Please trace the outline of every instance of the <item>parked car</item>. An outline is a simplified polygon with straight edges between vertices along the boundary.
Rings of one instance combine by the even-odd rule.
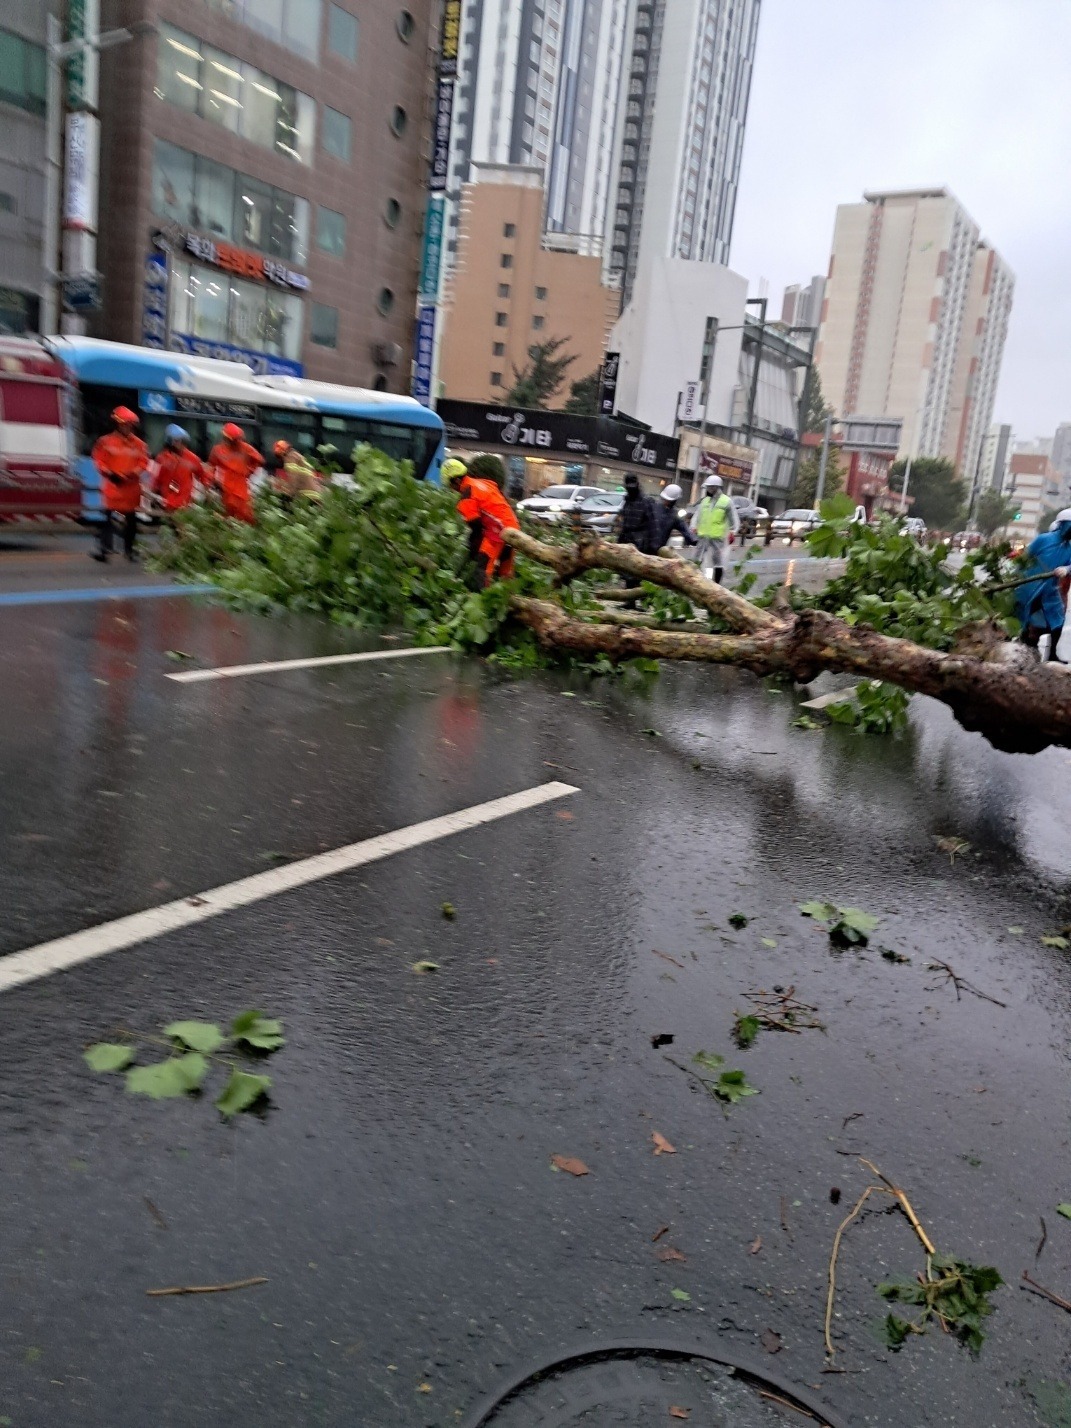
[[[577,515],[584,526],[603,536],[610,535],[624,500],[624,492],[600,492],[584,497],[575,508]]]
[[[552,523],[559,521],[577,511],[583,501],[603,494],[598,487],[575,485],[553,485],[518,503],[518,510],[533,519]]]
[[[760,529],[764,528],[769,519],[769,513],[767,509],[755,503],[750,497],[742,496],[732,496],[731,500],[736,508],[740,524],[740,534],[742,538],[750,538],[756,535]]]
[[[821,514],[815,509],[789,509],[772,520],[771,533],[774,538],[783,538],[786,544],[791,544],[798,539],[802,539],[821,523]]]
[[[903,530],[920,542],[924,540],[927,530],[926,524],[920,517],[906,517],[903,522]]]

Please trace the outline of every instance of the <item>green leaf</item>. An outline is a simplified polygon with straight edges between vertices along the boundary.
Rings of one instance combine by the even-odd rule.
[[[799,909],[802,915],[823,921],[828,920],[835,916],[837,909],[833,903],[813,900],[799,905]]]
[[[777,948],[777,943],[775,939],[767,937],[761,938],[762,945],[768,948]]]
[[[135,1058],[135,1049],[131,1046],[119,1044],[100,1043],[87,1048],[83,1055],[90,1069],[97,1072],[116,1072],[126,1069]]]
[[[135,1067],[127,1072],[126,1088],[129,1093],[146,1095],[153,1099],[175,1098],[199,1089],[207,1072],[209,1063],[201,1053],[191,1052],[185,1055],[144,1067]]]
[[[1071,1203],[1065,1203],[1067,1202],[1056,1205],[1057,1213],[1066,1218],[1071,1219]]]
[[[1071,940],[1064,936],[1057,934],[1050,935],[1042,935],[1040,941],[1043,945],[1064,950],[1071,948]]]
[[[272,1083],[271,1078],[263,1075],[255,1075],[234,1069],[214,1104],[224,1116],[229,1117],[248,1109],[267,1093]]]
[[[416,962],[411,965],[411,969],[414,973],[423,974],[433,973],[440,970],[440,965],[432,960],[424,959]]]
[[[717,1070],[724,1065],[724,1059],[722,1056],[704,1051],[700,1051],[692,1058],[695,1063],[708,1070]]]
[[[737,1017],[733,1030],[733,1035],[737,1045],[742,1049],[747,1049],[753,1044],[760,1030],[760,1023],[757,1017],[753,1015],[744,1015]]]
[[[179,661],[190,660],[195,657],[187,652],[175,649],[169,649],[166,653],[166,657],[173,661]]]
[[[1019,926],[1008,926],[1007,931],[1011,934],[1017,936],[1023,935],[1024,931],[1023,927]]]
[[[910,1323],[889,1312],[883,1323],[886,1344],[895,1351],[901,1348],[912,1331]]]
[[[234,1040],[258,1050],[275,1051],[285,1044],[285,1038],[282,1034],[282,1021],[275,1019],[266,1018],[262,1012],[249,1010],[236,1017],[231,1026],[231,1035]]]
[[[739,930],[745,928],[748,924],[749,920],[747,916],[738,912],[730,915],[728,919],[729,925],[735,929]]]
[[[717,1082],[712,1085],[713,1094],[721,1100],[733,1105],[742,1098],[758,1094],[757,1089],[749,1085],[746,1081],[744,1071],[735,1069],[722,1073]]]
[[[455,906],[450,902],[446,901],[441,904],[441,912],[443,917],[448,920],[455,920],[457,913]]]
[[[685,1291],[678,1289],[673,1289],[671,1292],[671,1296],[676,1300],[680,1302],[691,1302],[691,1295]]]
[[[214,1024],[196,1021],[178,1021],[164,1027],[164,1034],[177,1040],[192,1050],[209,1055],[218,1050],[224,1043],[226,1039],[220,1028]]]

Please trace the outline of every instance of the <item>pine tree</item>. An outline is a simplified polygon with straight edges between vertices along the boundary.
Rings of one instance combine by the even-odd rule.
[[[562,387],[568,368],[577,360],[575,355],[559,355],[571,338],[561,337],[535,344],[528,348],[528,362],[522,372],[514,366],[514,384],[505,399],[506,404],[526,409],[543,410]]]

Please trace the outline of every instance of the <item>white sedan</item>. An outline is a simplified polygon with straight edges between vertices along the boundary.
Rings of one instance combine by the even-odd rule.
[[[537,520],[555,523],[578,511],[584,501],[603,493],[596,487],[573,485],[557,485],[548,487],[534,495],[519,502],[517,510]]]

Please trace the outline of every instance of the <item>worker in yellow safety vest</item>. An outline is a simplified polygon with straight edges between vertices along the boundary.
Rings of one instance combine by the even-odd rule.
[[[739,518],[735,504],[724,492],[722,478],[711,474],[703,483],[703,497],[696,507],[693,520],[698,539],[697,560],[704,575],[721,584],[724,572],[727,545],[731,544],[739,527]]]

